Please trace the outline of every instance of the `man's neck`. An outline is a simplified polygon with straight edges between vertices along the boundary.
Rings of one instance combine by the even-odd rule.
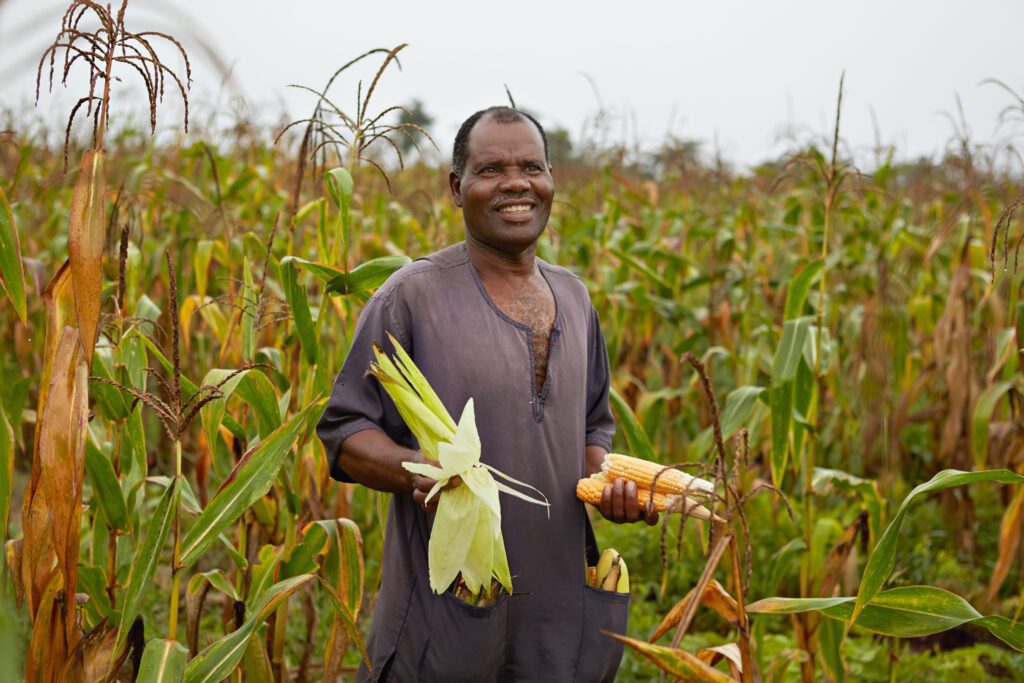
[[[520,252],[510,253],[502,251],[476,241],[467,234],[466,239],[467,253],[470,261],[483,280],[497,278],[509,280],[528,279],[536,273],[535,244]]]

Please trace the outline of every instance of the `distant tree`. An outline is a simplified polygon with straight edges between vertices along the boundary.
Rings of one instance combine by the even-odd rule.
[[[553,166],[558,167],[570,162],[574,159],[574,150],[569,131],[563,127],[558,127],[546,131],[549,155]]]

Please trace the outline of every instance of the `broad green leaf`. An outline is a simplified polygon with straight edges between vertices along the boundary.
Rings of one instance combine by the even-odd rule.
[[[93,617],[93,625],[112,617],[112,608],[107,591],[107,578],[103,569],[99,566],[79,564],[76,590],[89,596],[89,599],[82,608]]]
[[[179,486],[180,479],[175,478],[165,490],[147,525],[145,540],[138,545],[132,560],[119,623],[115,651],[119,652],[129,630],[140,610],[146,592],[152,589],[151,584],[165,540],[173,524],[174,512],[178,508]]]
[[[341,209],[348,206],[351,199],[354,187],[353,179],[348,170],[342,167],[338,167],[326,172],[324,176],[331,198],[339,209]]]
[[[293,257],[282,258],[280,265],[280,277],[285,296],[292,313],[296,331],[308,365],[318,365],[319,347],[318,340],[308,301],[305,287],[298,282],[297,271]]]
[[[298,435],[311,415],[322,410],[324,401],[316,400],[246,453],[238,463],[191,528],[181,544],[181,564],[187,567],[194,563],[226,527],[238,519],[255,501],[269,490]]]
[[[138,683],[180,683],[184,678],[188,655],[188,650],[180,642],[153,638],[147,642],[142,658],[137,679]]]
[[[784,321],[782,336],[777,347],[773,358],[771,383],[772,387],[778,387],[794,379],[809,333],[811,319],[808,316]]]
[[[816,390],[813,374],[812,366],[807,363],[805,354],[804,362],[800,362],[793,385],[793,403],[792,408],[795,413],[802,416],[806,421]],[[807,427],[798,419],[794,419],[792,423],[792,451],[795,464],[800,462],[804,444],[804,437]]]
[[[769,399],[771,414],[771,468],[772,482],[776,487],[781,487],[786,473],[790,438],[790,426],[792,422],[792,403],[794,387],[794,382],[790,381],[778,386],[773,386],[769,391]]]
[[[301,265],[305,269],[312,273],[319,280],[324,283],[328,283],[338,277],[344,275],[344,269],[331,264],[307,260],[294,256],[287,257],[292,263]]]
[[[90,394],[96,398],[96,404],[101,415],[109,420],[120,421],[128,415],[128,405],[120,389],[104,382],[91,381],[89,386]],[[114,360],[111,348],[100,345],[96,348],[92,365],[92,374],[97,377],[109,380],[117,379],[112,371]]]
[[[1009,484],[1024,482],[1024,475],[1020,475],[1008,470],[996,470],[973,472],[965,472],[953,469],[940,471],[930,480],[914,488],[903,501],[898,511],[881,536],[878,542],[870,554],[863,574],[851,620],[857,623],[861,612],[870,601],[877,595],[892,572],[895,562],[898,535],[904,517],[912,501],[919,495],[957,486],[985,482],[995,482]]]
[[[223,369],[214,369],[209,371],[202,381],[202,386],[216,386],[221,383],[220,390],[221,396],[205,404],[200,411],[202,425],[207,444],[211,451],[215,475],[222,479],[228,475],[232,466],[232,458],[219,432],[220,426],[224,419],[227,402],[246,374],[253,371],[249,369],[243,370],[232,376],[233,370]]]
[[[647,435],[644,431],[639,421],[623,398],[613,387],[609,394],[610,402],[618,418],[618,423],[621,427],[632,455],[635,457],[654,462],[659,461]]]
[[[195,658],[188,662],[185,674],[185,683],[215,683],[229,676],[242,659],[249,639],[258,626],[286,600],[290,595],[314,579],[312,575],[306,574],[284,580],[271,586],[248,611],[249,616],[241,627],[216,641],[201,651]]]
[[[791,540],[774,553],[770,561],[768,574],[770,578],[768,586],[771,591],[776,591],[789,570],[793,560],[806,550],[806,542],[801,538],[796,538]]]
[[[258,431],[262,438],[279,428],[282,424],[280,411],[277,401],[277,393],[273,383],[261,372],[255,370],[246,373],[236,390],[239,396],[248,403],[256,412],[259,426]]]
[[[976,401],[972,418],[971,437],[971,449],[976,467],[984,467],[988,459],[989,426],[994,412],[1000,400],[1015,383],[1011,381],[1005,381],[996,383],[990,386],[980,395]]]
[[[733,678],[705,663],[696,656],[684,650],[649,643],[613,633],[607,633],[608,636],[622,643],[644,656],[662,671],[684,680],[705,683],[735,683]]]
[[[258,293],[254,283],[251,266],[248,258],[243,258],[243,282],[240,320],[242,352],[243,361],[249,362],[253,360],[255,350],[256,320],[258,305],[257,299]]]
[[[962,598],[946,590],[929,586],[907,586],[880,592],[863,608],[856,622],[857,626],[879,634],[895,637],[915,637],[934,634],[969,622],[983,627],[1015,649],[1024,651],[1024,624],[1014,623],[1002,616],[982,616]],[[856,597],[840,597],[836,598],[769,598],[752,603],[746,608],[749,613],[776,614],[787,614],[816,611],[849,624],[854,613]]]
[[[94,442],[92,438],[88,438],[86,444],[86,453],[85,462],[86,472],[94,489],[94,496],[103,512],[106,519],[111,528],[124,532],[128,531],[128,516],[126,502],[119,482],[110,459],[102,452]]]
[[[253,604],[272,583],[278,567],[283,556],[284,551],[283,547],[278,547],[267,544],[260,548],[257,562],[254,566],[252,577],[246,599],[248,603]]]
[[[264,640],[257,629],[248,639],[241,663],[244,670],[246,683],[272,683],[276,680]]]
[[[722,433],[723,440],[727,441],[742,427],[748,426],[749,421],[759,398],[767,389],[763,387],[748,385],[733,389],[726,397],[721,419]],[[712,445],[713,433],[713,428],[709,427],[701,432],[694,440],[690,447],[691,453],[698,458],[705,454]]]
[[[200,586],[203,581],[208,582],[211,586],[230,598],[235,601],[240,601],[241,599],[235,587],[223,574],[220,569],[214,569],[206,572],[196,573],[189,581],[187,588],[188,593],[194,593]]]
[[[292,548],[288,556],[280,565],[277,576],[281,579],[308,573],[315,573],[319,567],[318,558],[329,550],[330,540],[326,531],[323,527],[315,523],[309,523],[303,529],[302,540]]]
[[[784,321],[793,320],[802,316],[804,308],[810,287],[822,272],[823,266],[822,261],[815,261],[806,265],[796,276],[792,278],[787,289],[784,311]]]
[[[325,290],[328,294],[339,295],[359,294],[375,289],[385,282],[394,272],[412,260],[407,256],[385,256],[372,259],[361,264],[347,273],[343,273],[336,276],[327,283]]]
[[[10,300],[19,319],[25,324],[27,318],[26,289],[18,231],[10,204],[4,191],[0,187],[0,284]]]
[[[364,571],[363,540],[358,526],[350,519],[341,518],[336,520],[319,521],[315,523],[325,528],[332,539],[332,544],[323,564],[323,573],[332,584],[337,587],[342,601],[350,611],[354,620],[358,617],[363,597]]]

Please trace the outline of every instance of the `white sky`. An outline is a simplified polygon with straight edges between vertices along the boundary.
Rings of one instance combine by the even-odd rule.
[[[378,90],[378,106],[420,98],[436,120],[434,134],[446,155],[460,120],[480,107],[506,103],[503,84],[507,83],[519,105],[538,113],[546,126],[565,125],[575,139],[598,105],[584,72],[596,82],[604,104],[620,117],[612,134],[652,146],[668,132],[718,145],[725,158],[744,165],[772,157],[787,148],[778,138],[787,126],[822,135],[831,128],[839,74],[847,70],[842,132],[848,143],[863,154],[874,142],[873,109],[884,143],[896,143],[901,158],[940,154],[953,129],[941,112],[955,112],[959,93],[973,138],[986,143],[1013,130],[997,127],[998,112],[1013,101],[1006,92],[980,81],[995,77],[1024,93],[1024,62],[1020,50],[1024,3],[1019,0],[868,0],[682,1],[520,0],[517,4],[431,0],[385,2],[228,0],[132,0],[128,28],[170,30],[185,43],[195,63],[193,105],[200,112],[217,99],[221,80],[199,43],[215,44],[222,58],[233,65],[232,78],[257,119],[269,122],[309,113],[312,96],[286,87],[290,82],[320,87],[339,65],[369,48],[410,43],[402,53],[404,70],[389,72]],[[63,3],[52,0],[0,0],[0,107],[32,103],[36,59],[56,33]],[[39,110],[59,130],[74,97],[70,94],[44,97]],[[339,81],[332,92],[343,106],[354,103],[355,77]],[[369,63],[357,74],[369,81],[373,68]],[[170,126],[174,121],[169,107],[159,121]],[[231,102],[226,91],[219,102]]]

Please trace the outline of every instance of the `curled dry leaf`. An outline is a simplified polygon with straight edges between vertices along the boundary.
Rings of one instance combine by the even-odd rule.
[[[728,621],[735,623],[739,620],[738,607],[736,601],[717,580],[711,579],[706,586],[700,601],[703,605],[712,609]],[[654,643],[664,635],[678,625],[690,602],[693,598],[695,590],[691,591],[674,605],[650,638],[649,642]]]

